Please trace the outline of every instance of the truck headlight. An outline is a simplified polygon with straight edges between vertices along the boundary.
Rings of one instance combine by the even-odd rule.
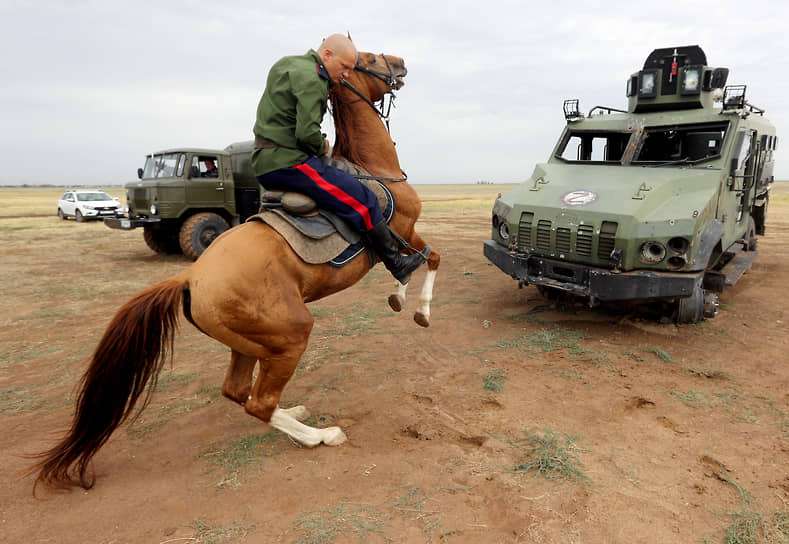
[[[656,264],[661,262],[666,256],[666,248],[662,243],[654,241],[650,241],[642,244],[639,251],[639,256],[641,261],[646,264]]]
[[[152,204],[150,207],[150,211],[151,215],[156,215],[158,210],[156,204]]]

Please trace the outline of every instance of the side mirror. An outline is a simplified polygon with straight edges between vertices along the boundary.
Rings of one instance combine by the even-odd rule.
[[[143,170],[142,168],[138,168],[137,171],[138,179],[142,179],[143,174]]]

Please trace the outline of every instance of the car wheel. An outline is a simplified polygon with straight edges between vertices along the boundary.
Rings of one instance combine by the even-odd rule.
[[[159,254],[178,254],[182,252],[179,242],[179,234],[177,230],[173,229],[161,228],[155,229],[149,226],[145,226],[143,230],[143,236],[146,243],[150,249]]]
[[[180,245],[184,255],[195,261],[218,236],[229,228],[228,223],[220,216],[213,213],[207,212],[196,214],[188,218],[181,227],[179,238]]]
[[[79,209],[78,208],[75,212],[75,218],[77,222],[85,222],[86,220],[85,218]]]
[[[57,213],[59,218],[62,220],[66,220],[66,217],[61,208],[58,208],[58,209]]]

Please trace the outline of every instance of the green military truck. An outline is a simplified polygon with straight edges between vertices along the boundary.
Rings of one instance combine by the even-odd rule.
[[[546,164],[538,164],[530,178],[517,188],[498,197],[492,211],[492,238],[484,243],[484,256],[523,285],[534,284],[543,295],[580,297],[593,306],[603,302],[643,301],[679,323],[692,323],[717,315],[718,295],[728,285],[733,285],[750,267],[756,254],[757,235],[764,235],[777,139],[774,126],[765,118],[765,111],[745,101],[745,85],[727,86],[728,69],[708,67],[705,53],[698,45],[653,50],[641,70],[627,78],[627,110],[596,106],[584,116],[576,99],[563,102],[566,125]]]
[[[145,242],[156,253],[182,253],[195,260],[219,234],[258,212],[261,191],[249,163],[253,145],[252,141],[231,144],[223,150],[188,148],[167,149],[147,156],[143,168],[138,169],[138,181],[125,184],[127,208],[125,217],[105,218],[105,225],[111,228],[127,230],[142,227]]]

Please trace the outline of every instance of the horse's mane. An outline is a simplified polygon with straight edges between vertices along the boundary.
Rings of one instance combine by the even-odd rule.
[[[361,157],[351,144],[352,130],[348,125],[348,120],[351,116],[346,114],[350,109],[348,104],[343,102],[340,98],[340,92],[335,86],[329,90],[329,96],[334,123],[335,131],[335,136],[334,149],[332,155],[335,157],[342,157],[357,165],[361,165],[363,161]]]

